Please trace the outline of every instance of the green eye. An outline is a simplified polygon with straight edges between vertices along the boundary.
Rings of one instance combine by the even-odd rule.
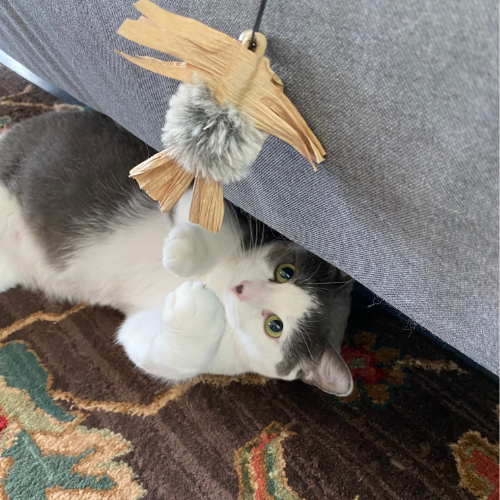
[[[293,276],[295,272],[295,268],[293,265],[289,264],[283,264],[279,266],[278,266],[275,271],[275,279],[280,283],[284,283],[291,279]]]
[[[267,317],[265,324],[265,328],[266,332],[270,337],[274,338],[278,338],[281,336],[283,329],[283,323],[279,317],[275,315]]]

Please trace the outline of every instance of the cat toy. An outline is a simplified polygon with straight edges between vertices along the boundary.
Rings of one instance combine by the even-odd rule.
[[[167,54],[181,61],[167,62],[144,56],[135,57],[116,51],[131,62],[145,69],[182,82],[176,94],[171,98],[162,135],[162,143],[167,148],[130,170],[130,175],[148,195],[159,203],[162,212],[169,211],[194,181],[189,220],[213,232],[218,232],[222,223],[224,207],[221,183],[243,180],[269,133],[293,146],[313,167],[324,160],[325,151],[302,117],[284,93],[282,80],[271,70],[269,59],[264,56],[267,43],[265,36],[254,29],[244,32],[238,41],[199,22],[164,10],[148,0],[140,0],[133,5],[143,15],[137,20],[126,19],[118,30],[119,35],[138,44]]]

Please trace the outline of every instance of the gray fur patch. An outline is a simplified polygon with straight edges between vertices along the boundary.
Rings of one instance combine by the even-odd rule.
[[[273,269],[283,263],[289,263],[295,265],[296,271],[291,282],[305,291],[313,297],[316,305],[313,310],[308,312],[298,323],[296,329],[291,337],[283,346],[284,359],[276,366],[278,376],[286,376],[295,368],[320,358],[326,348],[332,347],[339,353],[351,308],[351,295],[353,280],[347,275],[337,268],[296,244],[283,242],[275,242],[267,257]]]
[[[128,175],[129,170],[156,152],[107,117],[95,112],[72,111],[45,114],[25,121],[12,128],[1,143],[0,156],[0,181],[16,196],[21,207],[25,221],[45,249],[50,262],[57,267],[63,267],[70,256],[87,242],[90,236],[106,235],[120,225],[129,223],[159,209],[157,203],[149,198]]]
[[[165,148],[170,149],[170,155],[188,172],[225,183],[242,180],[259,153],[267,135],[254,127],[247,116],[233,105],[226,103],[221,106],[214,100],[207,86],[203,83],[180,85],[176,94],[171,98],[162,135],[162,142]]]

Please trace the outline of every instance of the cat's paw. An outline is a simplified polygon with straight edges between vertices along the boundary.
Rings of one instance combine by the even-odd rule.
[[[192,343],[199,346],[220,338],[224,332],[226,323],[224,307],[215,293],[200,282],[185,282],[173,292],[167,295],[163,311],[163,320],[166,330],[171,334],[186,335]]]
[[[199,282],[185,282],[173,292],[167,295],[163,309],[142,311],[126,319],[118,333],[117,340],[124,348],[128,356],[136,365],[149,374],[172,381],[183,380],[205,372],[217,353],[225,328],[225,309],[214,292]]]
[[[165,239],[163,249],[163,265],[168,271],[177,276],[182,277],[198,276],[202,274],[205,269],[206,247],[203,236],[199,227],[193,224],[187,223],[177,225],[170,231],[169,236]]]

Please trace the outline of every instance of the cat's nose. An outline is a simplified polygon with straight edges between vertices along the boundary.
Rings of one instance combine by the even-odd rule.
[[[255,292],[254,287],[252,282],[248,281],[244,281],[237,285],[232,288],[233,293],[242,301],[247,301],[255,296]]]

